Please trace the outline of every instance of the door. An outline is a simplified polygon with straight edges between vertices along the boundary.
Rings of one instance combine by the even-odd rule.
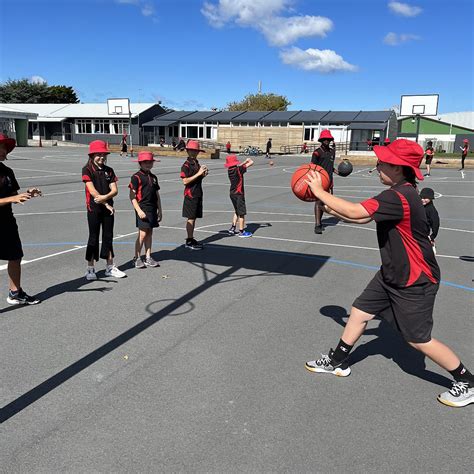
[[[64,141],[72,141],[72,124],[67,122],[63,122],[63,137]]]

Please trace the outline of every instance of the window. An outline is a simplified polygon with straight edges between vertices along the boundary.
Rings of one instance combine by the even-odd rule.
[[[0,119],[0,133],[2,133],[8,136],[9,134],[10,133],[15,132],[14,120],[12,119]]]
[[[77,119],[76,121],[77,133],[80,134],[91,134],[92,132],[92,120],[86,119]]]
[[[114,119],[112,124],[112,128],[111,133],[116,134],[123,134],[123,132],[129,133],[129,124],[127,120]]]
[[[110,134],[110,124],[109,120],[95,120],[94,123],[94,133],[103,133]]]
[[[304,139],[305,141],[309,141],[311,140],[310,136],[311,138],[311,129],[309,128],[305,128],[304,131]]]
[[[203,138],[204,133],[204,129],[201,125],[201,127],[198,127],[199,134],[199,138]]]
[[[255,127],[256,126],[256,122],[248,122],[248,125],[252,127]]]

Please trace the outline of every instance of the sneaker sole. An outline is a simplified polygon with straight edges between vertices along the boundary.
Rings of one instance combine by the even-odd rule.
[[[438,396],[437,399],[439,402],[447,406],[452,407],[458,408],[467,406],[470,404],[474,403],[474,398],[470,397],[472,398],[466,400],[462,402],[457,402],[459,403],[449,401],[441,398],[442,397]]]
[[[125,275],[119,276],[113,275],[109,273],[105,272],[105,276],[107,277],[111,277],[119,279],[124,278],[127,276]]]
[[[188,248],[186,249],[196,251],[203,250],[203,248],[194,248],[189,246],[185,246],[185,248]]]
[[[35,302],[24,302],[16,300],[10,299],[8,296],[7,299],[7,303],[11,305],[34,305],[39,304],[39,301]]]
[[[310,366],[307,364],[305,364],[305,368],[309,371],[313,373],[322,373],[331,374],[340,377],[346,377],[350,375],[351,374],[351,370],[350,368],[344,369],[338,368],[333,371],[327,371],[323,369]]]
[[[161,266],[159,265],[161,264],[152,265],[145,263],[145,267],[154,268]]]

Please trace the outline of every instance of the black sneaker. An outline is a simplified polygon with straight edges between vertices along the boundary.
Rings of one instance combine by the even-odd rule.
[[[323,233],[323,229],[322,225],[315,225],[314,229],[314,233],[317,234],[321,234]]]
[[[194,239],[187,239],[185,244],[185,248],[187,248],[191,250],[202,250],[204,245],[198,242]]]
[[[7,302],[12,305],[34,305],[40,303],[40,300],[28,295],[22,290],[20,290],[17,294],[13,294],[11,290],[10,290],[7,298]]]

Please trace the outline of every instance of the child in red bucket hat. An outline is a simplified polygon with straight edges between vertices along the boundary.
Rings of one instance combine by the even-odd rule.
[[[318,165],[325,169],[330,179],[330,190],[333,191],[333,173],[338,174],[335,164],[335,148],[330,146],[330,143],[335,140],[328,129],[322,130],[318,140],[321,144],[321,146],[313,152],[312,156],[311,163]],[[323,204],[317,199],[314,204],[315,224],[314,230],[315,234],[321,234],[324,229],[321,222],[323,213]]]
[[[202,218],[203,212],[203,199],[202,180],[208,173],[208,168],[204,165],[200,165],[197,159],[198,154],[203,151],[199,146],[198,142],[193,140],[189,140],[186,146],[186,150],[188,154],[188,158],[182,166],[180,176],[184,185],[184,198],[182,216],[187,219],[186,227],[187,233],[187,237],[185,243],[185,247],[191,250],[202,250],[203,245],[194,239],[194,231],[196,218]]]
[[[130,190],[130,198],[136,214],[136,226],[138,229],[138,234],[135,246],[134,267],[140,269],[148,267],[156,267],[160,264],[152,258],[151,253],[153,230],[154,228],[158,227],[162,217],[161,201],[159,192],[160,188],[157,176],[151,172],[155,161],[159,161],[154,158],[153,153],[145,151],[138,153],[138,159],[133,161],[139,162],[140,170],[132,176],[129,186]],[[143,246],[145,246],[145,259],[143,260],[141,256],[141,251]]]
[[[378,159],[377,168],[381,182],[389,188],[378,195],[359,203],[350,202],[332,195],[323,190],[319,173],[311,172],[307,181],[314,195],[325,203],[327,212],[346,221],[361,225],[375,220],[382,262],[380,270],[353,304],[348,321],[336,349],[316,360],[308,361],[305,367],[312,372],[348,376],[351,371],[348,361],[350,351],[362,335],[368,322],[377,315],[393,324],[407,342],[449,372],[454,378],[452,389],[438,396],[438,400],[447,406],[462,407],[474,402],[474,378],[451,349],[430,336],[433,324],[432,313],[441,275],[428,236],[428,223],[424,208],[416,189],[416,179],[424,179],[419,167],[424,154],[422,147],[410,140],[400,139],[387,146],[374,146],[374,151]]]
[[[107,261],[105,275],[121,279],[127,275],[115,266],[114,262],[113,241],[114,215],[113,199],[118,193],[117,183],[118,179],[112,168],[106,165],[107,156],[109,152],[106,141],[96,140],[89,143],[89,160],[82,170],[82,180],[85,185],[87,215],[89,234],[85,257],[88,265],[85,277],[88,281],[97,280],[94,263],[101,258]],[[99,236],[102,227],[102,246],[99,254]]]
[[[461,167],[459,170],[459,171],[464,170],[464,163],[467,156],[469,152],[469,141],[468,139],[464,139],[463,142],[463,146],[460,147],[462,151],[461,160]]]
[[[230,196],[235,212],[233,217],[232,224],[228,232],[232,235],[237,235],[242,238],[251,237],[252,233],[245,230],[245,221],[246,209],[244,185],[244,174],[250,166],[254,164],[253,160],[249,158],[242,163],[240,163],[236,155],[230,155],[226,157],[226,162],[224,166],[228,169],[228,175],[230,182]],[[236,230],[237,220],[239,223],[239,232]]]
[[[33,197],[41,195],[41,191],[37,188],[30,188],[24,193],[18,193],[20,188],[12,169],[4,165],[3,161],[7,160],[7,155],[16,147],[16,141],[0,133],[0,220],[1,224],[0,241],[0,260],[8,260],[7,268],[9,280],[9,290],[7,302],[12,305],[31,305],[38,304],[40,300],[29,295],[21,288],[21,261],[23,257],[23,252],[17,224],[12,209],[12,204],[23,204]]]

